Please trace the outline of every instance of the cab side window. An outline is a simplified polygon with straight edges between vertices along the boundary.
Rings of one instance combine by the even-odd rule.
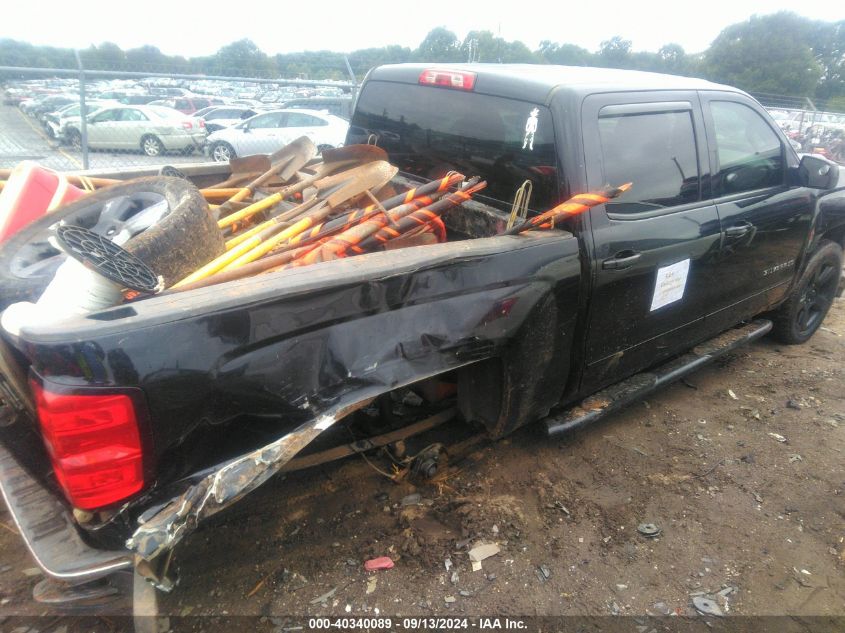
[[[716,139],[718,167],[718,186],[720,195],[728,195],[781,185],[784,181],[784,161],[782,144],[778,136],[757,112],[743,104],[725,101],[713,101],[710,105]]]
[[[630,214],[651,211],[698,201],[700,197],[700,178],[692,116],[689,110],[669,112],[654,112],[604,116],[600,112],[599,131],[603,160],[605,182],[614,186],[632,181],[632,188],[618,199],[606,205],[608,213]]]

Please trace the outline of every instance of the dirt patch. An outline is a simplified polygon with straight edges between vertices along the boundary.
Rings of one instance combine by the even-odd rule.
[[[561,439],[549,439],[535,426],[499,442],[479,445],[451,466],[437,485],[392,484],[363,460],[355,459],[277,478],[200,530],[179,551],[183,583],[160,603],[168,614],[296,616],[313,615],[514,615],[693,614],[692,599],[709,596],[727,613],[749,615],[845,615],[845,366],[845,302],[838,300],[820,332],[805,346],[785,347],[766,339],[742,350],[598,424]],[[1,613],[43,612],[28,599],[34,579],[21,573],[33,567],[14,533],[0,529],[4,571],[0,571]],[[501,548],[474,572],[467,551],[477,543],[495,543]],[[397,563],[393,569],[367,574],[363,561],[388,555]],[[637,531],[642,522],[656,525],[661,533],[652,539]],[[402,504],[412,494],[419,494],[418,503]],[[206,620],[203,630],[217,630]]]

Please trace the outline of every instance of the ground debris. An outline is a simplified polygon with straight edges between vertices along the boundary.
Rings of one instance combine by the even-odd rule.
[[[703,596],[696,596],[692,598],[693,607],[699,612],[704,615],[723,616],[724,614],[717,602],[710,598]]]
[[[660,535],[662,531],[658,526],[652,523],[642,523],[638,525],[637,530],[640,534],[648,538],[654,538]]]
[[[338,587],[335,587],[327,592],[311,600],[309,604],[317,604],[322,602],[326,602],[334,596],[338,589]]]
[[[494,543],[486,543],[475,546],[471,549],[468,554],[471,562],[481,562],[486,559],[497,554],[501,551],[499,546]]]
[[[386,570],[394,567],[394,561],[389,557],[383,556],[374,559],[368,560],[363,564],[366,571]]]

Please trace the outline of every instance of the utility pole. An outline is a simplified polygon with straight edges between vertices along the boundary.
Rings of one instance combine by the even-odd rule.
[[[75,49],[74,52],[76,58],[79,71],[79,80],[80,114],[81,127],[80,125],[82,161],[83,169],[87,170],[89,166],[87,127],[87,115],[85,101],[86,92],[85,79],[85,74],[79,51]]]

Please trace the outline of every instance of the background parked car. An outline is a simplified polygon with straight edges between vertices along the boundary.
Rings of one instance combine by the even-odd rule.
[[[311,97],[291,99],[279,103],[278,107],[293,109],[306,109],[315,110],[328,113],[344,119],[348,121],[351,118],[353,101],[351,96],[333,97]]]
[[[44,115],[42,123],[47,134],[52,138],[59,140],[66,140],[66,135],[68,127],[74,125],[79,126],[80,122],[80,104],[77,102],[65,106],[54,112],[48,113]],[[86,103],[85,113],[89,115],[94,113],[103,107],[111,105],[116,105],[116,102],[105,100],[88,100]]]
[[[79,97],[75,95],[57,94],[59,95],[43,95],[34,99],[21,102],[20,109],[30,116],[37,118],[47,112],[51,112],[62,106],[78,101]]]
[[[199,110],[206,108],[213,105],[223,105],[224,101],[220,98],[210,97],[188,96],[190,97],[178,97],[170,99],[161,99],[151,102],[151,104],[160,105],[174,109],[185,114],[193,114]]]
[[[339,146],[343,144],[349,125],[347,121],[335,116],[311,110],[283,109],[259,114],[230,128],[217,131],[209,135],[207,147],[209,155],[217,162],[227,162],[231,157],[262,153],[270,153],[301,136],[308,136],[320,150]]]
[[[120,103],[126,105],[146,105],[159,98],[155,95],[141,94],[130,94],[116,100]]]
[[[205,123],[206,130],[210,134],[215,131],[233,126],[258,114],[257,110],[241,106],[224,105],[226,106],[210,106],[194,113],[193,117],[198,119],[201,118]]]
[[[89,116],[87,128],[88,144],[93,149],[107,149],[140,150],[150,156],[158,156],[168,150],[178,150],[188,153],[203,146],[206,135],[204,122],[193,120],[179,112],[165,107],[149,106],[124,106],[104,108]],[[68,126],[67,135],[71,143],[76,146],[81,145],[81,133],[77,126]]]

